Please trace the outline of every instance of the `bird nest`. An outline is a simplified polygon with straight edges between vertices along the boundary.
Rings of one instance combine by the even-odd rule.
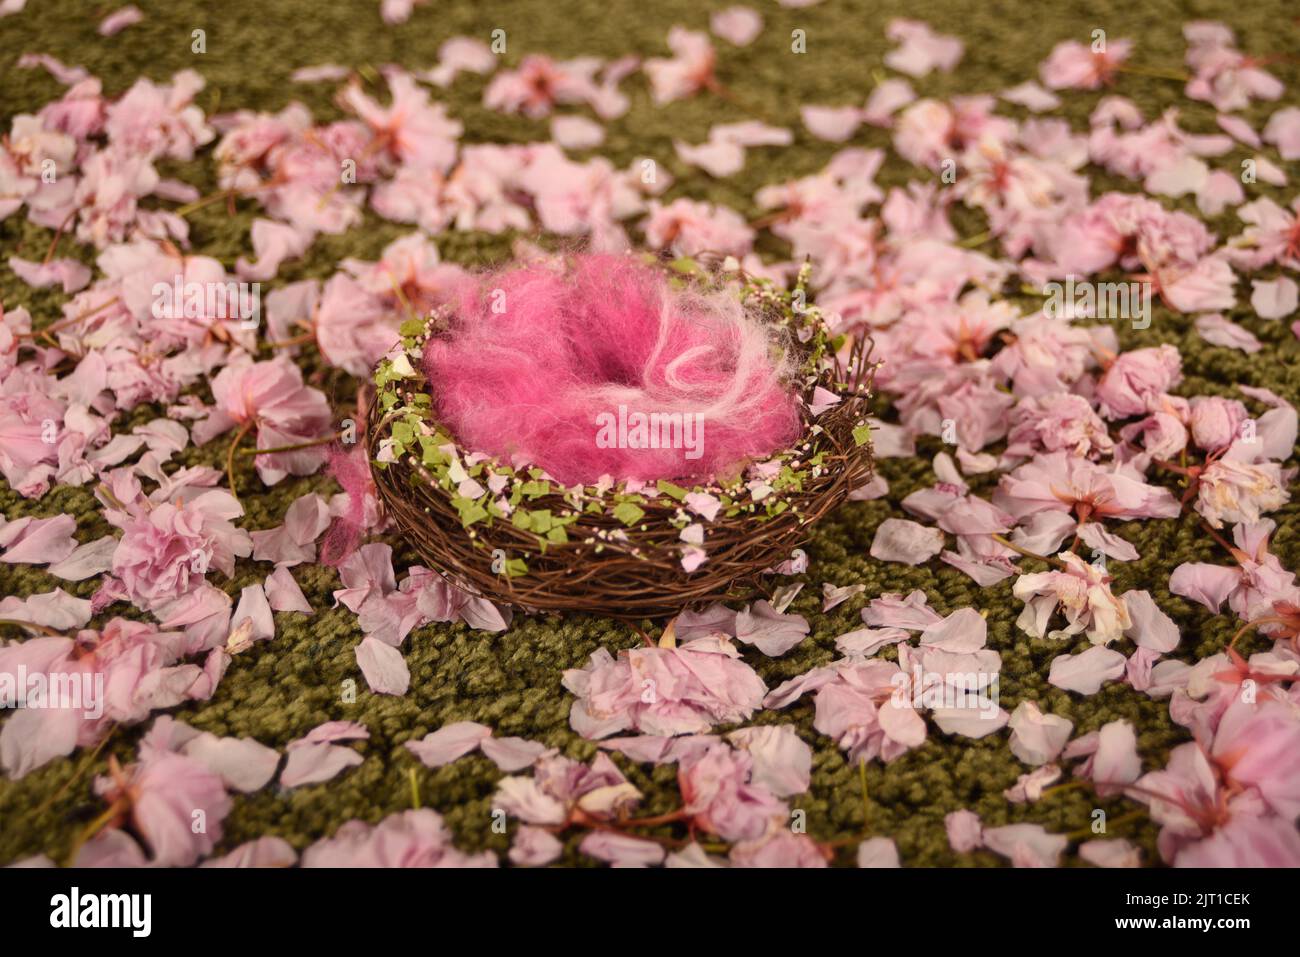
[[[683,259],[664,266],[679,273],[679,281],[713,285],[737,281],[745,306],[763,321],[785,326],[800,378],[802,435],[794,445],[737,471],[735,477],[689,488],[668,481],[561,486],[539,469],[517,468],[462,448],[438,420],[421,361],[426,343],[446,325],[439,312],[403,323],[401,344],[378,365],[367,433],[369,458],[379,497],[398,528],[427,563],[464,589],[527,611],[583,611],[626,620],[670,616],[697,602],[745,598],[761,574],[786,560],[808,537],[810,527],[871,477],[873,461],[866,417],[873,371],[869,338],[847,346],[832,336],[819,309],[806,303],[807,267],[789,291],[739,271],[728,277]]]

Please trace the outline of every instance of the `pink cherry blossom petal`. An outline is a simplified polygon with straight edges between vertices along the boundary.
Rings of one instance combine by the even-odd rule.
[[[400,650],[371,636],[367,636],[356,646],[355,653],[357,662],[372,692],[377,694],[404,695],[409,688],[410,674]]]
[[[428,767],[438,767],[451,762],[479,748],[482,742],[492,735],[491,729],[475,722],[463,721],[447,725],[417,741],[408,741],[405,746]]]

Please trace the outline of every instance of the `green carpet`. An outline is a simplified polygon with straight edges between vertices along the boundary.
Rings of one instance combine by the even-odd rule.
[[[504,635],[477,634],[458,624],[416,629],[403,648],[413,680],[405,698],[360,693],[354,706],[339,703],[341,681],[360,678],[352,650],[361,635],[352,612],[330,608],[338,577],[324,566],[300,566],[293,571],[317,615],[277,614],[277,637],[237,657],[211,702],[175,710],[176,718],[215,734],[249,736],[278,749],[326,720],[352,719],[369,727],[364,763],[323,785],[237,797],[219,851],[264,834],[280,835],[299,850],[354,817],[373,822],[412,805],[409,774],[414,769],[423,803],[443,813],[461,849],[507,851],[510,836],[492,833],[491,798],[501,771],[477,753],[437,770],[426,769],[402,745],[454,720],[474,720],[587,760],[596,750],[568,728],[569,694],[559,686],[562,670],[583,665],[593,649],[633,647],[640,640],[627,626],[589,617],[519,617]],[[668,194],[721,201],[752,218],[757,187],[817,171],[837,148],[810,138],[797,119],[800,104],[862,104],[889,44],[883,31],[890,17],[915,17],[966,41],[966,55],[953,74],[933,74],[914,83],[922,96],[999,91],[1030,77],[1055,43],[1100,29],[1136,41],[1132,63],[1153,70],[1180,70],[1185,49],[1180,23],[1197,18],[1223,19],[1237,31],[1240,48],[1258,55],[1295,51],[1300,33],[1292,3],[1213,0],[1071,3],[1013,0],[959,6],[935,0],[831,0],[803,11],[758,2],[767,25],[753,46],[739,50],[719,41],[719,77],[755,115],[796,131],[792,148],[751,150],[743,172],[719,182],[677,161],[670,141],[701,142],[713,123],[745,118],[734,105],[706,96],[656,109],[640,76],[624,83],[634,105],[609,125],[601,153],[619,164],[652,156],[677,179]],[[507,30],[509,65],[535,50],[553,55],[663,55],[670,25],[706,29],[711,4],[674,0],[629,5],[585,0],[427,4],[402,26],[387,28],[369,0],[329,4],[300,0],[223,0],[222,4],[137,0],[147,19],[112,39],[97,37],[94,26],[113,6],[39,0],[21,15],[0,20],[0,122],[56,98],[62,88],[42,72],[12,67],[22,52],[47,52],[101,76],[107,94],[120,93],[142,74],[159,81],[192,66],[209,81],[198,101],[206,110],[277,109],[298,98],[322,120],[337,116],[332,84],[293,85],[290,71],[313,64],[431,66],[445,38]],[[865,583],[867,595],[921,588],[940,613],[971,605],[987,613],[989,646],[1002,653],[1002,708],[1030,699],[1074,722],[1077,735],[1121,717],[1135,724],[1145,771],[1163,765],[1168,750],[1189,736],[1168,719],[1167,705],[1116,683],[1085,699],[1046,684],[1049,660],[1072,649],[1055,640],[1030,640],[1013,626],[1020,609],[1008,581],[986,589],[937,561],[919,568],[876,562],[866,554],[876,527],[908,493],[935,480],[928,462],[940,445],[922,441],[916,459],[884,461],[889,498],[845,506],[816,529],[806,587],[791,608],[813,624],[810,638],[781,660],[745,653],[769,687],[834,658],[833,638],[860,625],[861,597],[822,615],[820,583]],[[1011,756],[1003,732],[978,741],[931,732],[928,743],[889,765],[870,764],[865,808],[856,768],[812,726],[812,700],[782,710],[759,713],[756,722],[793,723],[815,750],[811,792],[790,802],[806,812],[809,834],[824,840],[864,833],[894,838],[904,865],[989,865],[1003,862],[987,851],[957,856],[947,846],[942,817],[960,807],[976,811],[988,826],[1029,820],[1061,834],[1088,828],[1095,798],[1070,790],[1031,806],[1012,806],[1001,795],[1026,768]],[[65,789],[87,756],[81,751],[14,782],[0,780],[0,865],[40,851],[62,861],[76,833],[98,813],[89,784],[111,753],[128,762],[145,726],[118,730],[92,767]],[[1157,308],[1149,330],[1118,329],[1124,348],[1170,342],[1181,350],[1186,377],[1179,394],[1234,394],[1236,384],[1262,386],[1300,403],[1300,348],[1285,324],[1257,320],[1244,305],[1232,316],[1266,344],[1255,356],[1204,344],[1186,318]],[[1184,560],[1225,561],[1192,520],[1136,523],[1114,529],[1141,552],[1141,561],[1114,564],[1115,593],[1145,587],[1184,630],[1180,657],[1200,658],[1222,648],[1236,624],[1168,593],[1168,574]],[[465,141],[525,142],[548,138],[548,124],[489,112],[480,105],[485,79],[463,75],[443,96],[465,127]],[[360,229],[318,239],[305,259],[285,265],[278,281],[330,276],[344,255],[370,259],[407,228],[369,216]],[[83,542],[111,533],[86,489],[57,488],[38,501],[21,500],[0,482],[0,512],[9,517],[73,513]],[[246,250],[255,207],[245,202],[234,217],[215,204],[191,218],[193,248],[230,266]],[[265,490],[248,467],[239,476],[249,530],[277,525],[290,501],[307,491],[334,491],[328,479],[289,481]],[[1212,131],[1213,109],[1185,100],[1177,82],[1125,74],[1117,88],[1152,116],[1178,102],[1184,128]],[[678,802],[674,768],[653,769],[615,758],[645,796],[644,815],[670,811]],[[448,233],[435,238],[444,258],[471,265],[507,255],[511,237]],[[27,305],[39,326],[57,318],[61,292],[32,290],[0,268],[0,298],[7,307]],[[86,598],[96,583],[70,585],[30,567],[0,565],[0,596],[35,594],[59,586]],[[0,258],[41,258],[52,234],[14,216],[0,224]],[[1300,566],[1300,500],[1271,515],[1280,524],[1272,545],[1285,567]],[[211,193],[216,179],[206,150],[193,162],[159,169]],[[339,404],[351,399],[353,383],[304,359],[313,381]],[[1155,828],[1143,817],[1108,833],[1133,839],[1155,863]],[[1099,95],[1069,92],[1063,113],[1081,128]],[[892,158],[877,177],[882,186],[927,176]],[[242,562],[227,592],[264,580],[272,566]],[[1300,70],[1294,60],[1269,66],[1295,96]],[[221,466],[228,437],[185,459]],[[864,128],[850,145],[887,146],[888,131]],[[207,54],[191,55],[191,30],[207,30]],[[1099,804],[1115,819],[1136,806],[1116,798]],[[790,53],[790,31],[806,30],[807,54]],[[1222,236],[1239,230],[1231,212],[1212,226]],[[396,538],[398,575],[415,556]],[[576,853],[577,834],[564,857],[571,864],[593,863]],[[1244,114],[1258,127],[1273,105]],[[1117,183],[1092,171],[1095,191]],[[960,225],[967,236],[984,228],[972,218]],[[159,413],[142,407],[132,417],[145,422]],[[768,236],[759,251],[781,251]]]

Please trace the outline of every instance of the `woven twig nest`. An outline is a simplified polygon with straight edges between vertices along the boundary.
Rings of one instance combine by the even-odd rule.
[[[805,304],[807,268],[790,291],[778,290],[770,281],[739,274],[740,293],[754,314],[790,330],[802,393],[802,436],[795,445],[765,458],[767,479],[757,489],[741,474],[729,481],[687,488],[668,482],[562,487],[539,469],[518,469],[464,450],[437,420],[421,360],[425,344],[444,324],[440,313],[402,325],[403,344],[379,364],[375,377],[377,393],[368,422],[368,452],[379,496],[399,529],[428,564],[459,585],[493,600],[533,611],[584,611],[627,620],[669,616],[696,602],[741,598],[760,574],[785,560],[807,539],[810,527],[870,478],[873,464],[866,417],[873,371],[869,340],[856,340],[843,361],[818,308]],[[681,260],[669,265],[684,282],[716,283],[718,275]],[[720,503],[712,521],[704,521],[690,506],[704,494]],[[682,529],[700,522],[706,535],[701,546],[682,541]],[[467,477],[485,492],[473,500],[462,494]],[[682,561],[692,548],[704,548],[705,560]]]

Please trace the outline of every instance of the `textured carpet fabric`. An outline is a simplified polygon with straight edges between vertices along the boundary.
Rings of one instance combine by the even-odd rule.
[[[278,750],[327,721],[359,721],[370,738],[351,744],[364,760],[326,783],[235,795],[217,854],[264,835],[281,836],[299,852],[354,818],[374,823],[419,801],[442,815],[458,849],[506,855],[512,837],[494,827],[493,794],[504,772],[480,753],[428,769],[404,746],[454,721],[474,721],[589,762],[599,749],[571,729],[563,671],[584,666],[594,651],[637,648],[643,639],[627,625],[585,616],[516,616],[507,630],[492,635],[461,623],[422,625],[402,646],[411,684],[404,696],[372,694],[361,679],[354,650],[362,637],[355,613],[335,604],[336,570],[308,562],[291,570],[315,614],[277,613],[274,637],[236,656],[212,698],[168,712],[199,731],[254,739]],[[623,81],[632,108],[603,125],[606,140],[593,151],[621,167],[650,157],[674,178],[662,201],[683,197],[724,204],[752,221],[760,217],[755,191],[821,170],[841,146],[813,138],[799,120],[801,106],[860,104],[883,74],[887,23],[896,16],[920,19],[966,44],[960,66],[912,81],[923,97],[997,92],[1037,76],[1037,66],[1061,39],[1087,40],[1093,28],[1136,41],[1132,62],[1154,73],[1183,70],[1183,22],[1211,17],[1231,25],[1241,48],[1262,57],[1296,50],[1295,10],[1277,1],[1245,5],[1213,0],[1090,3],[998,2],[957,8],[937,0],[831,0],[802,10],[762,3],[763,31],[749,47],[718,41],[717,75],[731,93],[656,105],[642,76]],[[588,2],[432,3],[416,7],[408,22],[385,26],[375,3],[324,4],[300,0],[231,0],[217,5],[139,0],[145,19],[106,39],[75,0],[52,0],[0,21],[0,125],[59,97],[64,89],[43,70],[14,67],[22,53],[46,52],[102,78],[105,95],[118,95],[143,74],[161,82],[180,69],[196,69],[207,81],[196,103],[208,114],[240,109],[277,110],[296,99],[320,122],[341,116],[333,82],[293,83],[292,70],[329,62],[372,75],[383,63],[427,70],[445,39],[506,31],[508,66],[537,51],[555,57],[666,56],[665,39],[674,24],[707,31],[711,6],[677,0],[631,5]],[[988,646],[1001,654],[1000,704],[1008,713],[1027,700],[1072,722],[1075,737],[1122,718],[1134,726],[1145,771],[1163,766],[1171,749],[1192,737],[1169,718],[1169,706],[1117,681],[1086,697],[1047,683],[1051,660],[1088,642],[1031,638],[1015,625],[1023,604],[1012,596],[1013,578],[984,588],[938,559],[913,567],[869,556],[876,530],[910,493],[935,484],[932,458],[946,446],[923,436],[915,456],[883,459],[878,468],[891,487],[884,499],[848,503],[817,526],[807,547],[806,586],[790,607],[811,625],[809,637],[782,658],[744,652],[769,689],[836,658],[834,638],[859,627],[866,599],[920,588],[940,615],[970,606],[987,619]],[[856,836],[891,837],[905,866],[993,866],[1006,860],[988,850],[954,853],[944,828],[945,814],[970,809],[989,827],[1028,821],[1073,838],[1063,862],[1077,864],[1076,844],[1100,807],[1150,863],[1158,863],[1157,827],[1130,800],[1071,789],[1025,805],[1002,796],[1028,769],[1009,750],[1005,731],[976,740],[932,731],[924,744],[890,763],[869,762],[864,772],[815,727],[810,695],[787,709],[759,711],[748,724],[791,724],[813,751],[810,789],[789,801],[817,840],[844,844],[835,862],[850,865]],[[0,866],[40,853],[61,863],[104,804],[92,794],[92,779],[134,759],[149,722],[116,729],[102,750],[80,749],[17,780],[0,779]],[[1149,329],[1114,324],[1122,350],[1172,343],[1182,355],[1181,395],[1239,396],[1238,385],[1261,387],[1300,403],[1300,344],[1286,322],[1263,320],[1243,298],[1227,315],[1264,345],[1255,355],[1207,344],[1187,316],[1156,303]],[[1176,519],[1109,523],[1142,557],[1111,565],[1114,593],[1146,588],[1183,634],[1176,656],[1191,662],[1222,650],[1240,623],[1169,592],[1169,575],[1180,563],[1227,561],[1192,515]],[[484,107],[488,77],[464,74],[433,94],[464,127],[463,143],[530,143],[549,139],[549,123]],[[334,275],[345,258],[371,261],[412,227],[384,220],[367,208],[360,224],[337,235],[320,234],[302,258],[287,260],[269,286]],[[795,131],[791,147],[749,147],[742,170],[718,179],[680,160],[672,142],[703,143],[716,123],[755,118]],[[71,514],[81,543],[114,533],[89,487],[55,487],[40,498],[23,498],[0,481],[0,513],[8,520]],[[230,268],[250,250],[254,203],[213,203],[189,214],[191,249]],[[264,486],[246,463],[238,477],[246,530],[273,528],[299,495],[339,491],[324,473]],[[1184,130],[1217,133],[1214,108],[1185,99],[1180,82],[1137,72],[1121,76],[1117,87],[1151,118],[1176,105]],[[517,234],[447,230],[433,236],[442,261],[477,267],[509,258]],[[680,805],[676,768],[613,759],[643,795],[638,816],[665,814]],[[68,583],[31,564],[0,564],[0,597],[37,595],[57,587],[89,599],[99,580]],[[58,288],[35,289],[0,267],[0,303],[28,308],[38,328],[58,319],[66,295]],[[354,402],[358,381],[306,349],[294,360],[337,411]],[[0,222],[0,258],[42,259],[54,233],[14,214]],[[1299,496],[1275,511],[1271,550],[1288,570],[1300,567]],[[211,195],[219,188],[210,148],[188,162],[167,160],[159,171]],[[1291,56],[1268,66],[1288,86],[1283,103],[1257,103],[1241,112],[1258,129],[1277,106],[1297,103],[1300,68]],[[1104,92],[1068,91],[1056,115],[1083,129]],[[180,463],[224,469],[230,435],[179,454]],[[265,579],[271,566],[242,559],[220,588],[233,596]],[[865,585],[865,593],[823,614],[822,583]],[[919,173],[892,155],[875,177],[882,189],[905,184]],[[399,576],[419,558],[400,534],[388,534]],[[888,147],[890,131],[863,125],[848,145]],[[954,226],[970,238],[986,227],[969,209],[953,208]],[[565,834],[564,864],[592,865],[573,830]],[[1221,238],[1241,231],[1230,208],[1206,222]],[[160,406],[144,406],[121,419],[117,431],[158,418]],[[1134,184],[1091,169],[1093,195]],[[788,256],[788,246],[765,231],[755,248],[768,257]],[[94,265],[93,248],[64,239],[60,254]],[[968,476],[974,493],[987,499],[997,484],[997,474]],[[1286,205],[1295,184],[1258,190]],[[791,53],[792,31],[804,31],[807,53]],[[111,614],[148,620],[147,614],[118,603]],[[205,30],[206,53],[191,52],[194,30]],[[1248,636],[1242,650],[1263,651],[1269,642]],[[877,413],[892,422],[895,411],[881,398]]]

